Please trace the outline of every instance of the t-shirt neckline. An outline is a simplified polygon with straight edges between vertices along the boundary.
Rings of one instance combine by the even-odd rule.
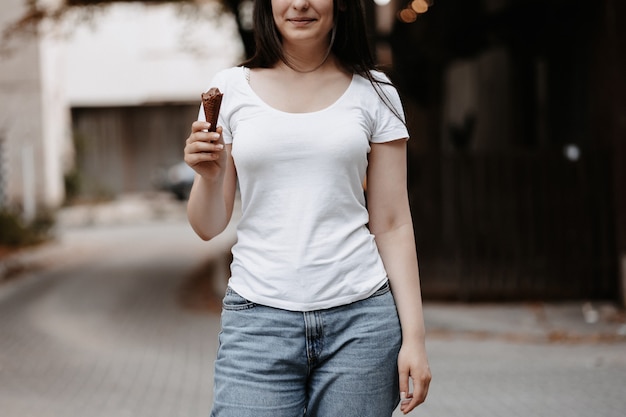
[[[249,74],[250,68],[246,67],[242,67],[242,73],[245,86],[252,97],[265,108],[273,112],[290,116],[303,116],[319,114],[331,110],[344,100],[352,89],[354,84],[355,84],[356,74],[353,74],[350,83],[344,91],[334,102],[323,108],[318,110],[307,112],[289,112],[278,109],[270,105],[261,98],[252,88],[249,83]]]

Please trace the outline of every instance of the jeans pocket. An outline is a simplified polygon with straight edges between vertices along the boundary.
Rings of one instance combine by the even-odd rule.
[[[222,303],[224,310],[236,311],[240,310],[244,310],[254,308],[256,304],[246,299],[233,290],[232,288],[228,287]]]

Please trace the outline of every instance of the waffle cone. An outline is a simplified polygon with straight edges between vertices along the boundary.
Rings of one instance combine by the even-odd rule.
[[[214,132],[216,129],[218,118],[220,108],[223,95],[218,88],[210,88],[206,93],[202,93],[201,97],[205,115],[206,121],[210,123],[209,131]]]

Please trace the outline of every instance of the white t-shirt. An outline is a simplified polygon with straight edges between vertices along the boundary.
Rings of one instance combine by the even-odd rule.
[[[287,113],[271,107],[261,100],[246,81],[245,67],[235,67],[218,72],[209,87],[218,87],[224,94],[218,122],[223,128],[223,136],[226,143],[232,143],[232,154],[237,172],[242,203],[242,215],[237,228],[237,241],[232,250],[233,256],[229,285],[243,297],[253,302],[287,310],[308,311],[339,306],[366,298],[375,292],[386,280],[387,276],[373,237],[367,227],[368,217],[362,185],[366,172],[371,142],[380,143],[409,137],[406,127],[385,105],[367,79],[355,74],[349,86],[337,101],[323,110],[307,113]],[[396,89],[383,84],[383,89],[399,113],[404,114]],[[376,78],[388,80],[383,73],[373,72]],[[205,120],[200,110],[199,120]]]

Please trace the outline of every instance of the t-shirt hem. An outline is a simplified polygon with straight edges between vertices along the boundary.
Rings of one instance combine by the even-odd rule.
[[[373,138],[369,141],[372,143],[382,143],[391,142],[397,140],[409,140],[409,137],[408,132],[404,131],[396,131],[386,135],[374,138]]]
[[[346,305],[366,299],[375,293],[388,279],[386,275],[374,283],[368,291],[344,296],[327,300],[308,303],[300,303],[284,300],[279,300],[248,292],[248,288],[244,287],[240,287],[229,282],[229,287],[244,298],[256,304],[289,311],[304,312],[329,309]]]

